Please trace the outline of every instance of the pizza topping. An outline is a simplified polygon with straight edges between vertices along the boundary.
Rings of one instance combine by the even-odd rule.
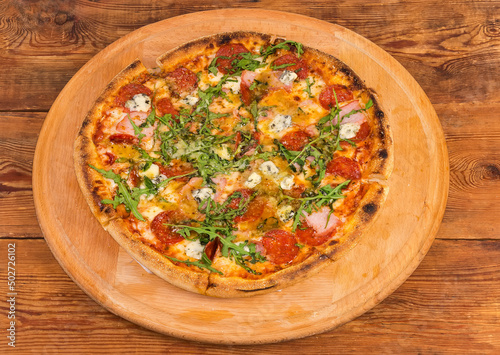
[[[251,189],[258,185],[262,180],[262,177],[258,174],[254,172],[247,178],[247,179],[244,184],[245,186],[246,187]]]
[[[326,109],[330,109],[336,107],[340,103],[347,101],[353,100],[353,93],[347,87],[340,85],[333,85],[327,87],[323,89],[319,96],[319,100],[321,105]]]
[[[165,211],[160,213],[155,217],[151,223],[151,230],[152,232],[160,242],[161,244],[166,246],[175,244],[185,239],[182,235],[175,231],[173,227],[169,226],[169,224],[175,224],[175,223],[183,220],[184,216],[180,212],[174,211]]]
[[[360,127],[355,137],[352,138],[352,141],[356,142],[360,142],[364,140],[369,136],[370,132],[370,127],[367,122],[363,122]]]
[[[185,252],[187,257],[193,258],[198,260],[202,258],[202,255],[206,246],[202,245],[199,239],[198,239],[188,243],[185,248]]]
[[[291,127],[292,123],[292,117],[289,115],[277,114],[269,124],[269,129],[271,132],[278,133],[282,131],[287,128]]]
[[[180,100],[182,103],[187,105],[192,106],[196,105],[196,104],[199,100],[199,98],[195,96],[191,95],[189,95],[184,98],[185,99]]]
[[[317,211],[310,213],[304,212],[305,219],[307,223],[305,227],[309,226],[313,228],[318,237],[321,237],[326,235],[330,235],[336,228],[340,224],[340,220],[334,215],[330,207],[324,206]],[[300,229],[305,226],[301,225]]]
[[[294,236],[290,233],[284,230],[276,229],[267,232],[263,238],[261,243],[265,250],[265,254],[268,260],[275,264],[287,264],[291,262],[297,256],[299,252],[299,248],[296,244],[296,240]]]
[[[140,94],[144,94],[148,96],[152,96],[152,91],[144,85],[133,83],[121,87],[115,99],[115,105],[123,107],[127,101],[131,100],[134,96]]]
[[[158,113],[159,116],[163,116],[167,114],[169,114],[173,116],[178,116],[180,112],[176,109],[175,109],[170,99],[171,98],[161,98],[156,104],[156,109]]]
[[[263,172],[264,174],[269,175],[277,175],[280,171],[275,164],[271,161],[266,161],[260,165],[259,170]]]
[[[288,85],[294,82],[295,80],[298,76],[295,72],[287,70],[286,70],[280,75],[279,79],[283,84]]]
[[[188,92],[192,91],[197,85],[198,79],[195,73],[183,67],[177,67],[174,71],[167,74],[167,77],[173,78],[175,83],[174,89],[177,93]]]
[[[287,54],[280,57],[273,62],[272,66],[273,70],[285,69],[292,72],[296,73],[299,79],[304,79],[308,77],[309,71],[307,64],[304,60],[299,58],[292,54]]]
[[[328,163],[326,169],[327,174],[337,175],[343,177],[347,179],[361,179],[361,170],[360,166],[358,162],[349,158],[342,156],[335,158]]]
[[[340,127],[339,135],[341,139],[349,139],[354,138],[360,129],[360,125],[359,125],[355,123],[345,123],[347,124],[342,124]]]
[[[137,94],[133,96],[133,98],[127,101],[126,100],[125,107],[127,108],[131,111],[135,111],[146,112],[150,110],[151,106],[151,100],[149,96],[141,93],[142,94]]]
[[[138,144],[138,138],[134,136],[128,134],[118,133],[119,134],[114,134],[109,137],[109,139],[112,143],[121,144]]]
[[[212,189],[207,187],[199,189],[197,189],[192,191],[192,195],[195,200],[199,203],[200,203],[204,200],[209,199],[213,199],[214,195],[214,193]]]
[[[220,47],[216,54],[216,66],[221,73],[225,74],[229,74],[233,73],[238,70],[234,66],[234,62],[242,58],[241,54],[249,52],[245,46],[241,44],[235,44],[227,44]]]
[[[281,207],[277,210],[277,214],[280,220],[285,223],[289,221],[294,218],[295,213],[292,207],[288,205],[286,205]]]
[[[282,179],[280,183],[280,187],[284,190],[291,190],[294,186],[294,176],[292,175],[287,175]]]
[[[335,229],[336,228],[332,229],[332,233],[324,233],[320,235],[316,232],[314,228],[309,225],[307,221],[304,221],[301,226],[301,227],[297,229],[295,235],[299,243],[306,245],[313,246],[318,246],[323,244],[330,239]]]
[[[159,166],[155,164],[152,164],[144,171],[139,172],[139,175],[148,177],[149,179],[153,179],[157,177],[160,173],[160,171]]]
[[[287,149],[293,151],[301,151],[309,142],[309,136],[306,132],[302,131],[291,131],[281,138],[280,143]]]

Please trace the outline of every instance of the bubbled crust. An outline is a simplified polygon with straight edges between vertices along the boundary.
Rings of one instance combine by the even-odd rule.
[[[94,143],[93,138],[102,115],[103,111],[115,97],[122,86],[130,82],[130,80],[147,71],[146,67],[138,60],[136,60],[114,77],[97,99],[94,105],[85,118],[74,144],[74,160],[75,172],[82,192],[92,212],[104,227],[111,219],[118,217],[118,213],[113,209],[111,205],[105,205],[100,202],[103,199],[113,199],[111,192],[107,189],[108,183],[101,174],[89,167],[89,163],[99,168],[103,168]]]

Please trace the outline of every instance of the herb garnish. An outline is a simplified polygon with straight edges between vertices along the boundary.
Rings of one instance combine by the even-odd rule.
[[[346,180],[334,188],[330,185],[326,185],[319,189],[318,193],[311,196],[300,198],[295,199],[296,200],[302,201],[302,202],[294,216],[294,221],[292,227],[292,232],[295,232],[296,228],[301,224],[300,218],[304,216],[304,212],[310,214],[314,211],[318,211],[321,207],[326,206],[331,206],[337,200],[345,197],[340,191],[347,186],[350,182],[350,180]],[[286,195],[284,197],[289,199],[293,199],[295,198]]]

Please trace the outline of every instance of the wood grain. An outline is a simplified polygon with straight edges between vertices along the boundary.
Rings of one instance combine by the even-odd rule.
[[[296,349],[308,354],[325,354],[325,348],[319,348],[317,344],[328,344],[329,353],[367,353],[377,346],[377,352],[390,353],[457,353],[464,349],[472,349],[478,353],[490,353],[500,348],[500,267],[498,260],[500,241],[456,241],[436,240],[425,259],[410,278],[394,293],[379,305],[355,320],[331,332],[285,343],[257,346],[218,346],[186,341],[151,332],[111,314],[85,295],[63,271],[57,263],[43,240],[16,240],[18,268],[18,328],[19,350],[39,349],[49,353],[68,351],[75,353],[91,353],[104,351],[133,353],[160,352],[176,353],[233,354],[244,352],[287,354]],[[1,240],[0,251],[5,252],[8,241]],[[4,301],[0,305],[0,313],[6,314],[6,305]],[[2,282],[0,289],[4,295],[6,285]],[[0,323],[3,329],[6,319],[2,316]],[[1,342],[0,349],[6,349],[6,344]]]
[[[37,138],[46,114],[42,113],[0,113],[0,218],[2,222],[0,226],[0,238],[11,237],[41,237],[41,232],[35,214],[32,192],[32,164]]]
[[[497,174],[500,163],[496,154],[500,132],[498,117],[500,106],[497,96],[500,83],[499,77],[500,1],[438,0],[413,1],[370,1],[358,0],[333,2],[322,0],[205,1],[197,2],[190,0],[171,1],[125,0],[120,2],[43,0],[34,2],[6,0],[0,3],[0,111],[46,111],[40,112],[0,113],[0,187],[0,239],[0,270],[5,266],[6,242],[17,242],[20,255],[21,305],[19,309],[22,323],[18,328],[18,353],[95,353],[99,352],[203,354],[238,353],[245,352],[287,354],[301,350],[308,353],[438,353],[500,353],[500,331],[498,243],[500,226],[498,215],[500,181]],[[342,25],[373,41],[394,56],[416,78],[434,105],[448,141],[451,175],[448,206],[435,243],[418,269],[397,291],[377,307],[335,331],[285,343],[260,346],[218,346],[195,343],[163,336],[144,329],[111,314],[90,299],[64,273],[42,240],[17,240],[26,236],[41,238],[35,214],[31,191],[31,163],[38,131],[25,129],[23,124],[34,116],[42,120],[57,95],[79,68],[106,46],[126,34],[144,25],[174,16],[223,7],[249,7],[291,11]],[[0,352],[8,352],[5,342],[0,342]],[[5,302],[0,302],[0,313],[5,314]],[[4,329],[6,318],[0,316],[0,326]],[[0,290],[5,294],[5,283],[0,281]],[[26,134],[26,140],[14,138]]]
[[[228,344],[263,343],[282,341],[319,333],[350,320],[377,304],[404,281],[416,267],[431,245],[443,215],[448,189],[448,159],[440,124],[431,105],[418,85],[404,69],[386,53],[365,39],[343,28],[313,19],[280,12],[222,10],[213,12],[180,17],[143,28],[117,42],[95,57],[76,75],[59,96],[45,120],[35,153],[33,188],[38,217],[46,239],[56,258],[81,287],[105,307],[124,317],[150,329],[183,338]],[[149,276],[129,258],[121,258],[117,248],[106,244],[109,238],[89,212],[76,181],[72,161],[74,140],[80,124],[103,86],[136,57],[147,63],[153,63],[161,53],[193,39],[223,30],[276,31],[288,38],[292,36],[305,45],[316,42],[316,48],[335,55],[356,71],[377,94],[391,125],[393,142],[398,149],[394,151],[395,169],[386,183],[390,193],[375,222],[365,230],[360,244],[335,263],[307,280],[283,290],[249,298],[225,300],[207,297],[184,291]],[[116,238],[117,242],[146,267],[162,275],[163,270],[137,248],[128,247],[128,240]],[[167,296],[179,306],[174,309],[160,301]],[[228,327],[234,327],[233,333],[227,334]],[[428,149],[419,149],[424,141]]]
[[[48,110],[59,92],[78,69],[103,48],[124,35],[144,25],[175,16],[192,12],[222,8],[263,8],[294,12],[342,25],[372,40],[399,60],[415,77],[434,103],[456,102],[480,100],[496,101],[495,93],[500,89],[500,74],[496,67],[496,59],[500,53],[500,23],[495,15],[500,11],[497,2],[475,2],[474,7],[468,5],[468,0],[448,2],[427,1],[424,8],[417,2],[367,2],[362,0],[338,2],[333,6],[327,2],[313,2],[306,6],[300,1],[274,1],[250,2],[241,0],[233,1],[209,1],[197,4],[189,1],[187,5],[180,2],[169,3],[127,0],[118,4],[74,1],[55,1],[47,0],[32,2],[27,7],[24,2],[6,0],[0,6],[0,59],[4,65],[0,67],[0,75],[7,84],[0,98],[0,106],[15,110]],[[422,14],[407,22],[407,17],[415,13]],[[485,72],[490,72],[490,76],[480,76]],[[32,70],[34,64],[37,68],[36,72]]]

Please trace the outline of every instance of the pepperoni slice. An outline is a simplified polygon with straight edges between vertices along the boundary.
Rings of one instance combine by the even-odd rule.
[[[227,58],[217,58],[216,63],[218,69],[221,73],[226,74],[230,74],[236,72],[236,68],[233,67],[232,63],[235,59],[239,59],[243,58],[238,54],[250,52],[245,46],[241,44],[227,44],[220,47],[216,54],[216,57],[229,57]]]
[[[128,100],[132,99],[134,95],[141,94],[145,94],[149,96],[152,94],[152,91],[144,85],[133,83],[124,86],[120,88],[118,94],[115,98],[115,105],[123,107]]]
[[[279,67],[288,64],[293,64],[293,65],[278,69],[280,70],[285,70],[292,71],[296,73],[299,79],[304,79],[308,77],[309,71],[307,64],[303,59],[298,58],[292,54],[287,54],[276,59],[273,63],[273,67]]]
[[[330,239],[332,232],[322,236],[318,236],[316,232],[306,221],[302,221],[301,225],[297,228],[295,234],[297,239],[301,244],[305,244],[311,246],[318,246],[323,244]]]
[[[117,157],[112,153],[110,152],[105,152],[104,155],[106,156],[107,160],[106,159],[106,164],[111,165],[113,165]]]
[[[176,176],[187,174],[194,171],[194,168],[188,163],[177,163],[179,164],[167,165],[169,166],[159,165],[159,167],[160,173],[164,175],[168,178],[170,178]],[[189,176],[183,176],[185,177],[176,178],[175,180],[187,182],[189,180]]]
[[[248,221],[257,220],[261,217],[264,211],[266,204],[267,204],[265,200],[261,198],[257,197],[248,204],[246,212],[242,215],[235,217],[234,220],[236,223]]]
[[[309,142],[309,136],[306,132],[302,131],[293,131],[286,134],[281,138],[280,143],[287,149],[293,151],[301,151]]]
[[[178,233],[174,231],[172,227],[164,225],[167,224],[175,224],[180,222],[185,218],[181,213],[174,211],[165,211],[160,213],[155,217],[151,223],[151,230],[153,234],[157,237],[161,244],[165,246],[172,245],[184,240],[184,238]]]
[[[347,179],[361,179],[361,170],[358,162],[346,157],[341,156],[335,158],[328,163],[326,169],[327,174],[337,175],[343,177]]]
[[[254,99],[255,97],[254,93],[253,93],[244,81],[243,80],[240,84],[240,90],[242,102],[247,106],[249,106]]]
[[[219,239],[218,237],[208,243],[207,244],[205,247],[204,252],[211,261],[213,261],[215,256],[217,252],[221,248],[222,244]]]
[[[156,109],[158,116],[163,116],[166,114],[171,114],[172,116],[173,117],[178,116],[179,112],[174,107],[170,99],[171,98],[163,98],[159,100],[158,100],[156,104]]]
[[[132,186],[132,187],[136,187],[139,185],[140,181],[140,176],[138,173],[137,168],[134,167],[130,172],[129,176],[129,180]]]
[[[370,132],[370,127],[367,122],[363,122],[360,127],[360,128],[355,137],[351,139],[352,141],[356,142],[360,142],[364,140],[369,136]]]
[[[241,193],[241,197],[238,197],[231,200],[227,207],[229,209],[237,209],[239,206],[242,199],[247,199],[253,194],[253,190],[249,189],[243,189],[236,191],[228,197],[234,196],[233,195],[237,192]]]
[[[109,140],[114,143],[119,144],[138,144],[138,138],[134,136],[127,134],[121,133],[117,133],[119,134],[114,134],[109,137]]]
[[[275,264],[286,264],[291,262],[299,253],[299,249],[296,245],[296,240],[294,236],[290,233],[286,231],[279,229],[268,231],[262,239],[262,245],[265,250],[265,254],[268,260]]]
[[[197,85],[198,79],[195,73],[188,69],[183,67],[178,67],[173,71],[167,74],[167,76],[173,78],[175,82],[175,89],[178,93],[183,92],[189,92],[193,90]]]
[[[353,99],[353,92],[346,87],[342,85],[333,85],[327,87],[320,92],[319,99],[320,103],[325,109],[330,110],[331,108],[336,106],[336,102],[334,92],[334,90],[337,97],[338,103],[349,101]]]

